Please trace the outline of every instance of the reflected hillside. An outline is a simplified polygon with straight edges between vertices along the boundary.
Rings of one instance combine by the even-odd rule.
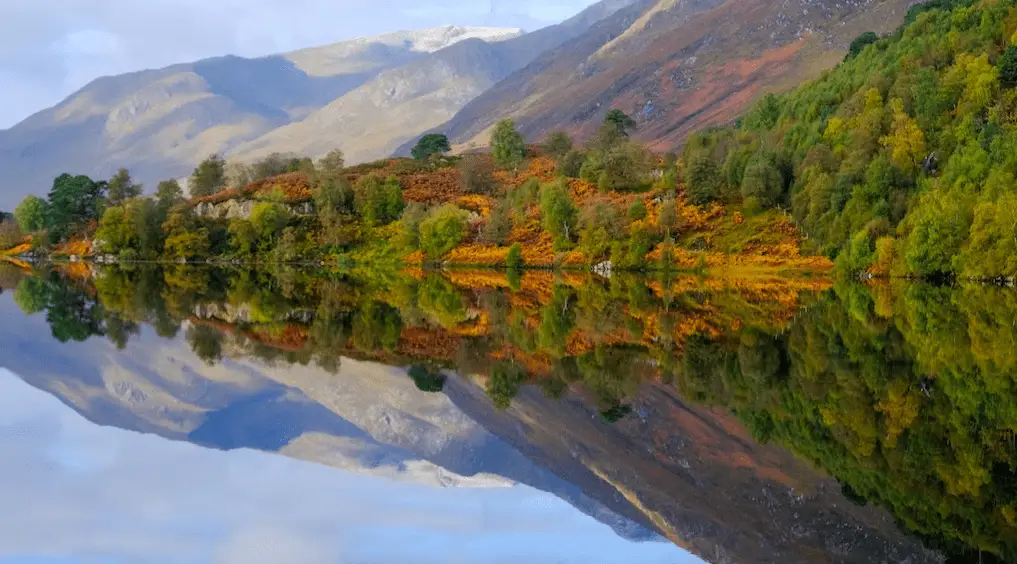
[[[38,333],[8,326],[6,340],[49,358],[4,358],[2,363],[96,421],[220,448],[252,447],[391,477],[443,485],[497,487],[520,482],[553,492],[632,539],[664,537],[712,562],[941,562],[929,548],[964,559],[1013,561],[1013,442],[1014,296],[1010,290],[978,286],[947,288],[918,285],[837,285],[810,279],[598,276],[532,271],[517,277],[484,271],[325,274],[293,271],[240,271],[193,267],[133,268],[70,265],[43,272],[8,269],[3,282]],[[8,302],[5,317],[19,317]]]

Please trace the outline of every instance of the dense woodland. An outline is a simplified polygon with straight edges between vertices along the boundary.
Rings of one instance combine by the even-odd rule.
[[[887,508],[905,526],[954,554],[978,550],[1017,562],[1017,447],[1014,439],[1017,417],[1015,298],[1008,289],[974,284],[951,288],[903,282],[870,285],[824,282],[777,278],[761,283],[667,275],[614,275],[610,281],[577,273],[460,271],[402,273],[340,277],[294,268],[231,270],[177,266],[97,266],[93,276],[81,265],[68,265],[59,271],[9,277],[15,300],[25,312],[45,314],[58,340],[80,340],[101,336],[124,348],[146,323],[164,337],[182,336],[200,357],[213,364],[227,355],[251,355],[268,362],[315,364],[336,373],[344,356],[408,367],[420,390],[440,391],[446,368],[477,379],[497,406],[507,407],[522,385],[537,385],[553,398],[576,390],[597,404],[606,425],[630,417],[630,401],[645,381],[674,385],[687,400],[733,410],[760,440],[786,445],[838,478],[850,499]]]
[[[1017,10],[1010,0],[961,1],[939,0],[911,7],[905,25],[889,38],[866,34],[855,40],[845,62],[816,80],[784,96],[767,96],[735,126],[703,132],[692,137],[684,150],[687,187],[691,200],[701,203],[720,198],[743,197],[747,207],[781,206],[791,211],[813,250],[834,258],[846,271],[925,277],[947,275],[982,278],[1013,276],[1017,268]]]

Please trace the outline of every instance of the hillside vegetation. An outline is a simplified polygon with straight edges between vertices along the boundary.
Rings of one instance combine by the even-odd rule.
[[[846,271],[888,275],[930,277],[950,275],[978,278],[1013,276],[1017,270],[1017,109],[1017,4],[1008,0],[961,1],[939,0],[911,7],[904,27],[886,38],[867,33],[857,39],[845,61],[819,79],[785,95],[764,97],[736,126],[702,132],[691,137],[683,154],[691,200],[701,203],[742,197],[750,207],[789,209],[808,239],[808,248],[832,258]]]
[[[34,253],[93,255],[103,261],[121,260],[220,261],[251,263],[311,262],[338,265],[441,264],[520,268],[587,267],[603,263],[602,268],[644,270],[709,268],[824,269],[831,265],[825,258],[800,256],[797,232],[788,218],[776,211],[745,215],[715,202],[700,207],[689,203],[680,184],[678,157],[654,155],[628,138],[634,123],[623,112],[610,112],[597,137],[585,147],[574,147],[570,137],[556,132],[538,146],[528,146],[509,120],[499,124],[490,153],[448,157],[449,141],[442,135],[424,136],[415,151],[417,159],[392,159],[346,167],[341,152],[335,151],[318,161],[274,154],[249,166],[229,166],[215,154],[198,165],[188,183],[191,197],[187,200],[174,180],[161,183],[154,197],[144,197],[125,169],[106,182],[65,175],[57,178],[47,200],[27,197],[15,213],[20,230],[30,234]]]

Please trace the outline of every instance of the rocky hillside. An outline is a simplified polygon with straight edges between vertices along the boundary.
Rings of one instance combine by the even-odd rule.
[[[681,144],[687,133],[707,125],[731,122],[764,92],[784,90],[815,77],[841,60],[851,40],[866,31],[888,32],[900,25],[912,0],[790,0],[786,2],[715,0],[642,0],[605,19],[584,34],[553,49],[472,101],[447,123],[435,129],[448,133],[461,147],[486,145],[491,125],[501,118],[512,117],[531,141],[560,128],[581,136],[591,134],[609,108],[619,108],[637,118],[640,139],[654,142],[657,149],[670,150]]]

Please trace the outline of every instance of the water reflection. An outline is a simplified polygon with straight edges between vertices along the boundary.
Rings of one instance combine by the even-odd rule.
[[[92,421],[219,449],[250,448],[279,453],[394,483],[457,486],[450,503],[474,491],[496,496],[508,484],[524,484],[568,502],[575,514],[608,532],[597,541],[617,547],[618,561],[682,561],[680,546],[709,561],[838,562],[931,562],[940,559],[900,528],[957,557],[1012,558],[1012,447],[1013,295],[1002,289],[843,285],[833,289],[824,280],[731,280],[614,276],[611,280],[537,272],[513,278],[486,272],[347,273],[343,276],[291,271],[253,272],[187,268],[86,270],[75,265],[31,276],[9,271],[0,274],[26,318],[1,298],[4,319],[19,320],[0,329],[4,364],[33,386],[48,391]],[[565,537],[538,552],[552,561],[565,561],[584,552]],[[494,528],[459,538],[460,543],[497,544],[513,537]],[[374,505],[389,503],[392,495],[379,492]],[[493,554],[465,561],[495,561]]]

